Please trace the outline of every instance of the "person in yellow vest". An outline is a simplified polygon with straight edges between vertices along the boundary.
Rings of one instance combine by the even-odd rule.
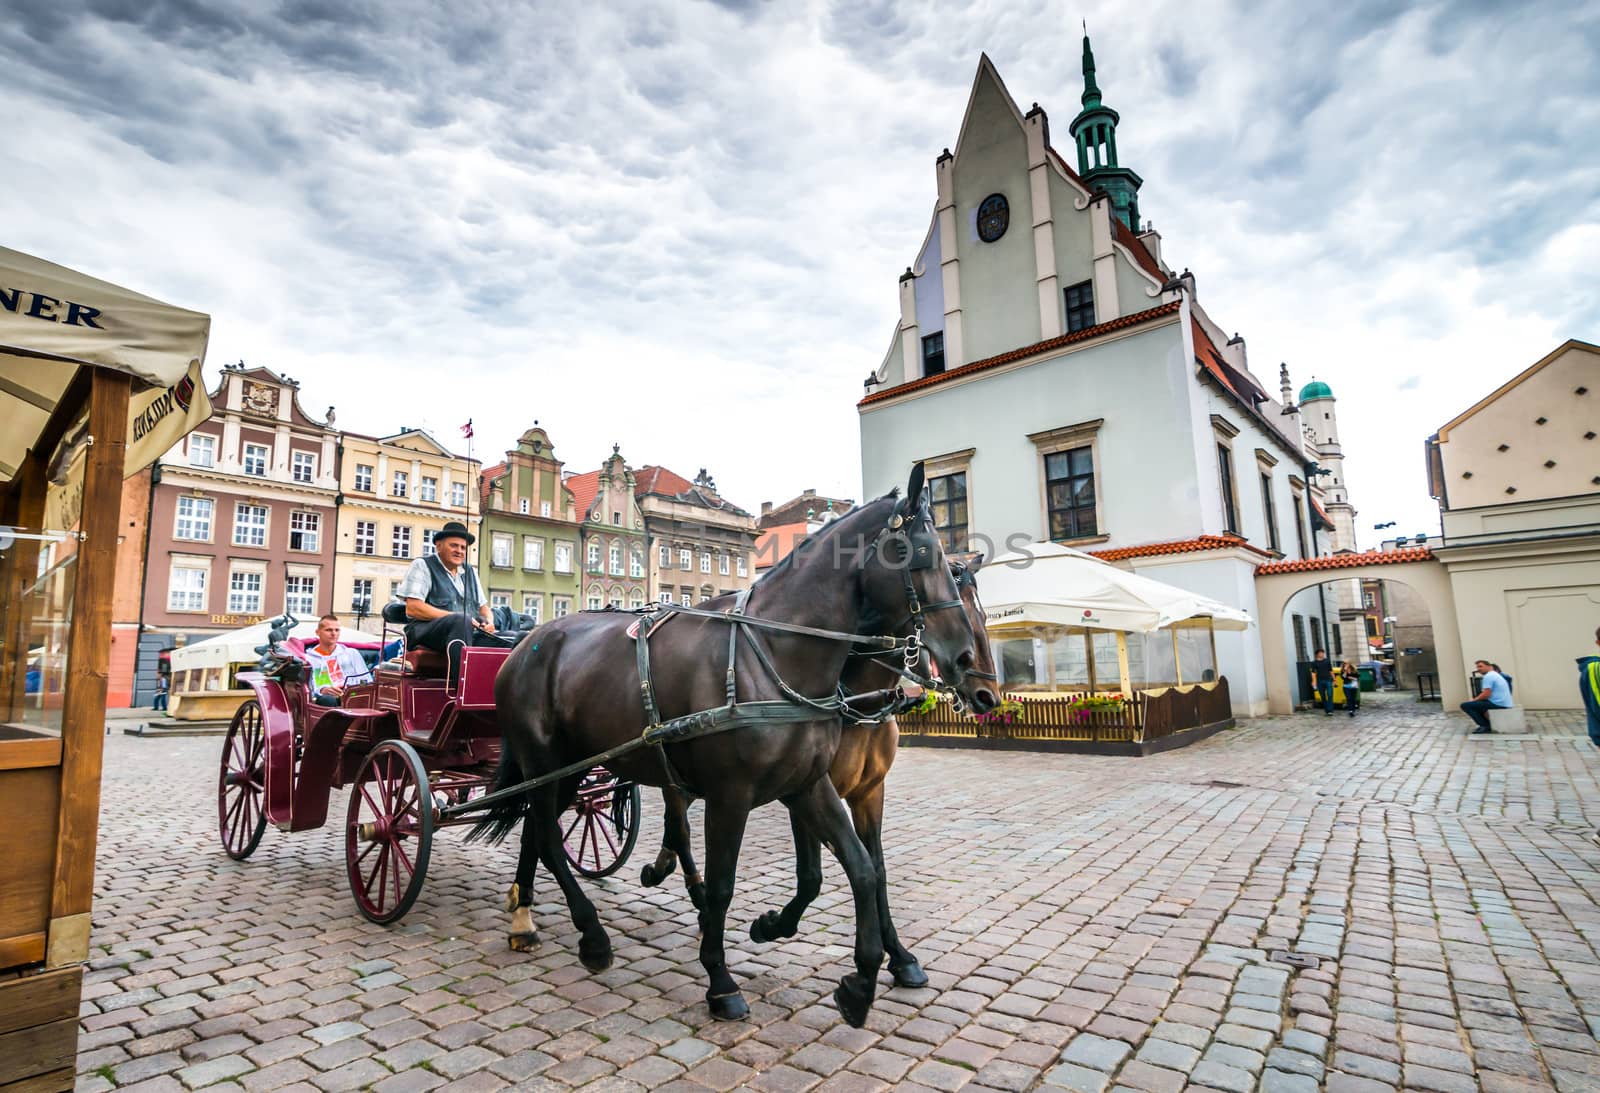
[[[1587,727],[1590,740],[1600,748],[1600,656],[1591,655],[1577,659],[1580,691],[1587,716]],[[1596,628],[1596,645],[1600,647],[1600,628]]]

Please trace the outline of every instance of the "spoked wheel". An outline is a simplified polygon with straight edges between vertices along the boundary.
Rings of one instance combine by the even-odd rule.
[[[429,860],[434,823],[434,808],[425,767],[415,750],[403,741],[387,740],[376,746],[367,755],[351,788],[347,817],[346,840],[348,878],[357,907],[366,919],[379,924],[390,924],[406,914],[420,892]]]
[[[640,789],[635,783],[621,781],[603,767],[595,767],[584,775],[568,814],[570,818],[563,832],[565,853],[572,866],[585,877],[598,878],[612,875],[626,862],[638,838],[641,803]]]
[[[230,723],[222,753],[218,792],[219,825],[222,844],[230,858],[242,861],[253,853],[263,836],[266,820],[264,809],[264,753],[265,737],[259,703],[253,698],[242,704]]]

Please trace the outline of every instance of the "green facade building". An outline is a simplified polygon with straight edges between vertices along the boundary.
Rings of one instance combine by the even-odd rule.
[[[573,494],[562,479],[563,462],[556,458],[547,433],[535,423],[506,454],[504,462],[484,468],[481,476],[482,508],[478,569],[492,606],[508,606],[541,622],[570,613],[580,608],[580,526]]]

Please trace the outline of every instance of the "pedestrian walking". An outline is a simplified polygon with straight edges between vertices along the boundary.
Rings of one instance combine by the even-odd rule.
[[[1326,716],[1331,716],[1333,707],[1333,690],[1334,668],[1325,650],[1319,648],[1315,650],[1314,659],[1311,666],[1314,686],[1319,695]]]
[[[1350,717],[1354,717],[1356,711],[1360,706],[1360,681],[1359,672],[1353,662],[1346,660],[1341,666],[1339,670],[1343,686],[1344,704],[1346,710]]]
[[[1579,671],[1579,688],[1587,715],[1587,727],[1590,740],[1600,748],[1600,656],[1591,655],[1578,658],[1577,663]],[[1596,646],[1600,648],[1600,628],[1596,628]]]

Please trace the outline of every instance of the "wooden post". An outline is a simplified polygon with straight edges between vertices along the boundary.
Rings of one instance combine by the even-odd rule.
[[[0,662],[0,702],[7,718],[18,717],[24,698],[30,613],[23,602],[23,591],[34,581],[42,542],[36,539],[19,539],[14,543],[4,578],[3,594],[12,611],[3,634],[5,653]],[[29,451],[13,481],[5,522],[24,533],[40,532],[46,493],[46,455],[36,448]]]
[[[46,958],[48,968],[78,963],[87,958],[95,859],[119,517],[131,381],[126,373],[93,367],[88,430],[93,440],[85,458],[79,549],[74,580],[72,631],[62,715],[62,758],[58,837]]]
[[[1132,697],[1127,648],[1127,633],[1122,631],[1117,631],[1117,642],[1120,683],[1124,697]]]
[[[1174,625],[1169,630],[1174,658],[1175,674],[1177,685],[1181,686],[1183,683],[1183,677],[1179,649],[1177,639],[1177,629]]]
[[[1085,628],[1084,633],[1086,648],[1086,657],[1088,677],[1088,693],[1092,695],[1096,693],[1096,665],[1091,631]]]

